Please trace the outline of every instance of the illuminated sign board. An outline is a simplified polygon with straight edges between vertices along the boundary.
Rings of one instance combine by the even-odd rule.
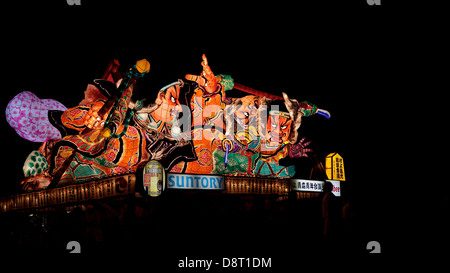
[[[322,181],[313,180],[295,179],[291,179],[291,189],[294,191],[316,192],[323,192],[323,186],[324,182]],[[336,196],[341,196],[341,194],[340,181],[332,180],[325,180],[332,183],[333,184],[333,188],[332,193]]]
[[[152,160],[145,165],[143,172],[143,189],[145,193],[152,197],[156,197],[161,195],[165,188],[165,171],[163,166],[158,161]]]
[[[325,162],[325,167],[327,176],[329,179],[336,180],[345,181],[345,175],[343,159],[338,153],[331,153],[326,157]]]
[[[215,190],[223,190],[225,187],[224,178],[223,176],[205,175],[180,174],[179,174],[170,173],[168,176],[168,183],[167,187],[174,189],[194,189]]]

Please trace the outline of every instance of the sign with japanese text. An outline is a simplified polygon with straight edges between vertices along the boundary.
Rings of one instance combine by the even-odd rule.
[[[310,180],[296,179],[291,179],[291,190],[296,191],[301,191],[318,192],[322,192],[323,190],[323,181]]]
[[[346,181],[345,180],[345,175],[343,159],[338,153],[331,153],[326,157],[325,162],[325,166],[327,177],[332,180]]]
[[[324,182],[322,181],[313,180],[297,179],[291,179],[291,190],[295,191],[316,192],[323,192],[323,186]],[[341,196],[341,194],[340,181],[334,180],[325,180],[333,184],[333,188],[332,193],[336,196]]]

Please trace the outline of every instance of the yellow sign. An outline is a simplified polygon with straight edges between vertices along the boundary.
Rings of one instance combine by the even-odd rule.
[[[326,172],[328,179],[335,180],[345,181],[345,175],[343,159],[338,153],[331,153],[326,157],[325,162],[325,166]]]

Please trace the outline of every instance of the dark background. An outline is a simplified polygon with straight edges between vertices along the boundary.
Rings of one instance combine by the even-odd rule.
[[[318,116],[304,118],[298,134],[312,141],[311,147],[322,162],[327,154],[337,151],[344,159],[347,181],[343,182],[343,195],[349,194],[356,200],[364,222],[364,238],[381,242],[386,254],[405,248],[403,242],[410,242],[411,228],[429,226],[422,222],[441,216],[442,206],[448,206],[448,201],[438,201],[439,211],[410,212],[421,208],[417,193],[411,194],[412,180],[419,178],[419,169],[428,169],[427,161],[434,161],[433,157],[423,155],[426,148],[421,139],[429,140],[426,122],[421,119],[438,108],[425,87],[421,70],[434,69],[430,62],[438,58],[442,36],[430,22],[440,17],[430,16],[429,7],[414,6],[413,13],[410,8],[414,4],[382,2],[382,6],[370,6],[364,1],[316,1],[295,3],[290,1],[236,3],[230,2],[211,3],[191,2],[146,5],[133,1],[82,1],[82,6],[69,6],[63,0],[52,3],[37,1],[10,3],[3,9],[2,30],[2,95],[0,101],[0,109],[5,109],[9,100],[22,91],[31,91],[41,98],[52,98],[71,108],[78,104],[89,81],[101,76],[110,60],[118,58],[122,69],[130,67],[139,59],[146,58],[151,62],[151,72],[139,81],[134,98],[148,98],[151,102],[161,87],[189,74],[201,73],[201,55],[205,53],[214,74],[230,74],[236,82],[268,93],[279,94],[283,91],[291,97],[312,102],[331,113],[331,120]],[[20,138],[8,124],[2,110],[0,120],[0,126],[6,151],[0,163],[3,168],[1,196],[19,192],[18,182],[23,179],[22,166],[29,153],[41,145]],[[296,162],[298,172],[297,177],[308,178],[310,163],[306,158]],[[445,229],[438,226],[438,232]]]

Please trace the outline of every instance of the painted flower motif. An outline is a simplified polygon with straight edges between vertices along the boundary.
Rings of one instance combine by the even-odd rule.
[[[106,154],[106,159],[109,161],[111,161],[115,159],[115,154],[112,152],[110,152]]]
[[[135,128],[131,126],[129,126],[127,132],[128,130],[128,133],[133,135],[137,134],[137,132]]]
[[[47,128],[48,127],[44,124],[40,124],[38,127],[38,130],[41,132],[46,132]]]
[[[8,118],[10,126],[13,128],[17,128],[18,124],[15,120],[11,119],[10,121]]]
[[[11,117],[19,117],[20,113],[20,112],[19,108],[12,107],[9,109],[12,109],[8,112],[11,114]]]
[[[54,129],[51,135],[50,134],[50,139],[55,139],[53,140],[61,139],[61,135],[59,131],[55,130]]]
[[[40,99],[34,94],[28,91],[24,91],[15,96],[7,105],[5,114],[8,122],[16,131],[20,136],[28,140],[38,142],[43,142],[49,139],[61,138],[61,134],[50,124],[47,115],[49,110],[59,110],[64,111],[68,109],[65,106],[57,101],[50,99]]]
[[[19,99],[21,98],[16,97],[12,99],[9,103],[10,106],[13,107],[20,107],[22,103],[23,102]]]
[[[23,135],[30,135],[30,129],[26,127],[21,127],[20,130]]]
[[[212,158],[211,153],[210,151],[206,149],[202,149],[199,153],[198,157],[198,161],[200,165],[205,166],[210,166],[212,163]]]
[[[30,124],[28,119],[24,116],[23,116],[19,118],[19,124],[22,126],[28,126]]]
[[[32,109],[30,110],[29,111],[29,116],[35,118],[39,118],[40,114],[39,111]]]
[[[116,167],[111,170],[112,174],[122,174],[127,172],[127,169],[123,167],[119,167],[121,166],[117,167]]]
[[[57,101],[52,99],[41,99],[40,101],[40,105],[41,103],[43,109],[58,110],[64,111],[68,109],[63,105]]]

